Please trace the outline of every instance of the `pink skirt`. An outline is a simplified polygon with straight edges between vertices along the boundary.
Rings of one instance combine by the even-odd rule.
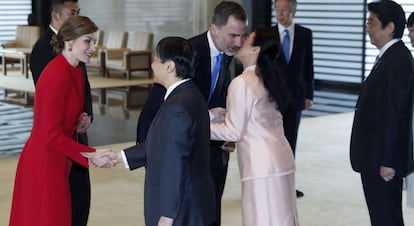
[[[296,205],[296,195],[294,179],[294,172],[280,176],[274,176],[242,181],[242,208],[243,226],[299,226]]]

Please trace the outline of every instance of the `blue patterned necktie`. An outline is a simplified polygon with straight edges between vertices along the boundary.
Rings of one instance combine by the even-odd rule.
[[[285,29],[283,33],[284,35],[282,45],[283,52],[287,63],[289,63],[290,59],[290,40],[289,33],[287,29]]]
[[[375,68],[379,62],[380,58],[379,55],[377,55],[374,62],[373,68]]]
[[[216,60],[215,65],[213,69],[211,80],[210,94],[209,95],[208,101],[209,103],[214,92],[215,87],[218,79],[221,66],[222,54],[223,53],[221,53],[216,56]]]

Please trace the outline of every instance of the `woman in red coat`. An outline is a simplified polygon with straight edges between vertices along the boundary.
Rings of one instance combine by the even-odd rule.
[[[97,165],[105,164],[106,158],[97,154],[94,149],[78,143],[72,139],[77,130],[82,128],[84,92],[84,82],[81,68],[79,62],[87,63],[95,50],[96,32],[98,28],[89,18],[80,16],[68,19],[60,29],[58,35],[52,39],[55,51],[59,53],[45,68],[37,84],[34,102],[34,118],[32,132],[24,147],[18,163],[15,182],[9,226],[71,226],[71,210],[69,181],[68,177],[73,160],[88,168],[88,157]],[[104,152],[108,150],[98,150]]]

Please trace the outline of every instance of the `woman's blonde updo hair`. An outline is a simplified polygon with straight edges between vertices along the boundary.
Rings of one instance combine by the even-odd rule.
[[[88,17],[80,16],[69,17],[65,22],[59,30],[57,36],[56,34],[52,37],[51,42],[53,49],[56,54],[61,53],[65,46],[64,42],[74,40],[84,35],[93,33],[97,31],[98,27]]]

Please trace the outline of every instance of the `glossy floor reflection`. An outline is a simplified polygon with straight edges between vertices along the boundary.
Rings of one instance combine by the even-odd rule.
[[[297,200],[300,225],[305,226],[370,226],[368,214],[363,195],[359,175],[353,172],[349,163],[349,139],[353,113],[346,113],[305,119],[302,122],[299,134],[296,164],[297,168],[296,176],[297,188],[304,192],[305,196]],[[128,226],[132,225],[143,226],[143,181],[145,170],[141,169],[130,172],[120,165],[113,169],[101,169],[91,168],[92,190],[92,203],[89,226]],[[232,153],[227,183],[223,200],[223,226],[241,226],[240,205],[240,182],[236,159],[236,153]],[[17,156],[4,159],[0,159],[0,225],[7,225]],[[129,132],[121,129],[107,130],[112,127],[103,119],[96,123],[104,125],[106,129],[97,130],[100,134]],[[407,208],[404,201],[405,225],[414,225],[414,209]],[[113,148],[119,149],[132,144],[134,142],[112,145]],[[131,118],[130,123],[137,122]]]

